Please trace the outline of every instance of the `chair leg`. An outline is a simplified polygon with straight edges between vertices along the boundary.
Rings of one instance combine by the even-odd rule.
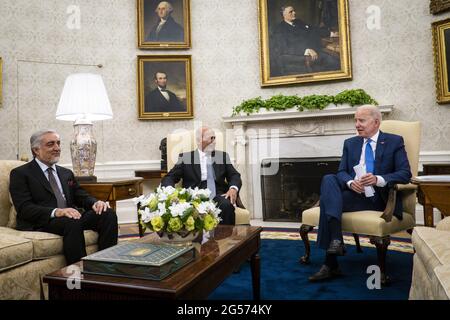
[[[362,253],[363,252],[360,245],[359,235],[354,233],[353,232],[354,241],[355,239],[356,250],[358,253]]]
[[[380,268],[381,276],[381,281],[380,281],[383,286],[385,286],[389,285],[391,280],[389,276],[387,276],[386,271],[386,259],[387,249],[390,243],[390,236],[385,236],[387,237],[372,237],[370,238],[370,242],[376,246],[378,259],[378,264]]]
[[[305,247],[305,255],[300,258],[299,261],[302,264],[309,264],[310,262],[310,244],[308,236],[308,233],[315,227],[303,224],[302,224],[300,228],[300,235]]]

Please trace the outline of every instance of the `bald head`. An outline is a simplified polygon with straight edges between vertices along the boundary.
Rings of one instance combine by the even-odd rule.
[[[198,148],[204,152],[211,152],[214,150],[215,146],[215,132],[211,128],[206,126],[202,126],[196,130],[196,140]]]

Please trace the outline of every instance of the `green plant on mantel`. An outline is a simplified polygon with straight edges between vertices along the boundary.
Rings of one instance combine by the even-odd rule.
[[[261,97],[245,100],[239,105],[233,108],[232,116],[238,115],[242,112],[248,115],[252,113],[257,113],[261,109],[277,111],[284,111],[291,108],[296,107],[298,111],[311,110],[321,110],[330,104],[348,104],[351,106],[366,104],[371,104],[378,105],[378,102],[375,100],[362,89],[352,89],[348,90],[345,90],[334,96],[330,95],[311,95],[300,97],[296,95],[290,96],[280,94],[273,96],[265,101]]]

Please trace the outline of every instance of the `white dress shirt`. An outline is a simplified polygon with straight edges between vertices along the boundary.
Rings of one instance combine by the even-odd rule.
[[[61,192],[61,193],[65,200],[66,200],[64,192],[62,188],[62,185],[58,176],[56,169],[56,165],[54,164],[50,167],[54,170],[52,171],[51,171],[56,181],[58,187]],[[48,181],[49,178],[49,173],[47,170],[49,167],[36,158],[35,159],[36,161],[43,172]],[[55,217],[55,211],[58,209],[56,208],[52,211],[51,215],[51,219]]]
[[[209,156],[204,152],[199,149],[197,149],[199,156],[201,172],[201,179],[202,181],[206,181],[207,179],[207,161]],[[236,191],[240,191],[238,187],[233,185],[234,186],[230,186],[230,188],[234,188]]]
[[[170,101],[170,97],[167,91],[162,91],[162,90],[159,86],[158,88],[160,92],[167,101]],[[165,88],[164,90],[166,90]]]
[[[375,135],[374,135],[370,138],[371,140],[370,144],[372,148],[374,156],[374,160],[376,157],[376,146],[380,131],[378,130]],[[364,138],[364,140],[362,148],[360,160],[359,164],[365,166],[365,151],[368,140],[367,138]],[[376,186],[381,187],[385,187],[386,183],[383,177],[379,175],[376,175],[377,179],[377,181]],[[351,180],[347,182],[347,186],[351,189],[350,185],[355,180]]]

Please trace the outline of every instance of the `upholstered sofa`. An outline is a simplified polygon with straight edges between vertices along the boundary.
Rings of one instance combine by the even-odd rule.
[[[20,161],[0,160],[0,300],[13,299],[40,299],[46,297],[46,288],[42,283],[42,276],[48,273],[63,267],[66,263],[63,253],[62,237],[54,234],[39,232],[26,232],[15,230],[16,220],[16,213],[10,199],[9,192],[9,174],[12,169],[25,163]],[[96,251],[98,235],[93,231],[85,231],[86,249],[88,254]]]
[[[412,236],[412,241],[415,251],[413,262],[413,267],[412,282],[410,292],[409,299],[414,300],[446,300],[450,299],[450,216],[438,222],[436,228],[424,227],[415,227]]]

